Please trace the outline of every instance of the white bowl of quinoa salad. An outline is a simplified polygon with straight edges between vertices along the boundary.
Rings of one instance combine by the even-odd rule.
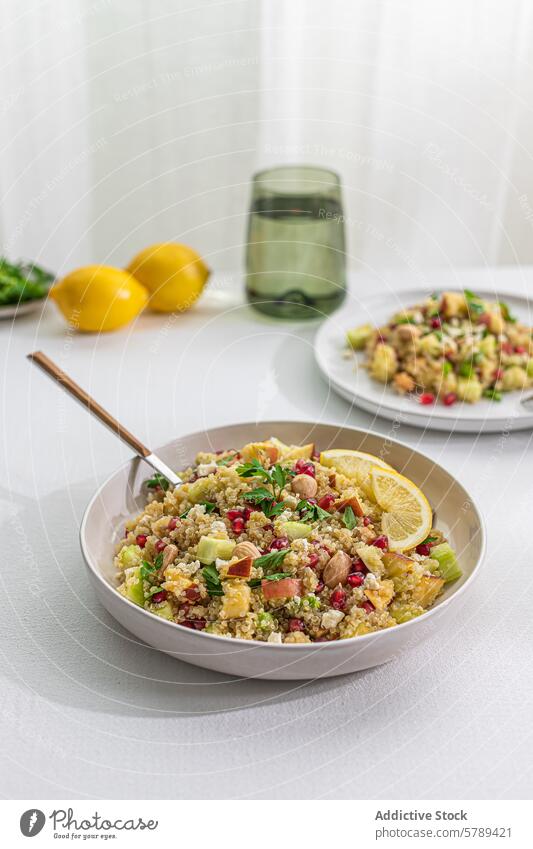
[[[385,436],[340,426],[302,422],[270,422],[227,426],[183,437],[157,451],[165,462],[183,475],[184,485],[173,489],[136,458],[120,469],[100,487],[87,508],[81,527],[81,547],[97,594],[108,611],[133,634],[158,649],[200,666],[237,676],[294,679],[330,676],[364,669],[388,661],[406,647],[425,638],[454,614],[454,603],[470,584],[484,554],[483,522],[469,495],[451,475],[420,453]]]

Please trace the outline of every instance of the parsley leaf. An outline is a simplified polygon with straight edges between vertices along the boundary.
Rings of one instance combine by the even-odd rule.
[[[499,301],[499,304],[502,315],[505,321],[512,323],[516,323],[517,319],[511,315],[508,305],[504,302]]]
[[[479,315],[485,312],[485,306],[482,300],[471,291],[467,289],[463,290],[469,311],[475,315]]]
[[[343,516],[343,520],[346,527],[350,530],[357,526],[357,521],[354,513],[352,507],[348,505],[344,511]]]
[[[224,593],[218,570],[214,564],[211,564],[202,568],[202,574],[206,583],[206,587],[207,591],[210,596],[222,596]]]
[[[243,495],[243,499],[252,503],[257,504],[265,500],[273,500],[273,496],[271,492],[265,487],[257,487],[257,488]]]
[[[143,559],[140,569],[140,575],[143,580],[145,580],[158,568],[155,563],[151,564],[147,561]]]
[[[290,550],[289,548],[286,549],[273,551],[258,558],[254,562],[254,567],[261,568],[267,570],[279,567]]]
[[[295,509],[300,512],[302,520],[309,522],[327,519],[331,517],[329,513],[318,506],[318,505],[306,500],[300,500]]]
[[[207,513],[213,513],[216,509],[216,503],[207,501],[203,502],[199,503],[204,506],[206,510]]]
[[[255,457],[251,462],[245,463],[237,467],[236,471],[239,476],[243,478],[252,478],[257,477],[270,483],[270,474]]]
[[[151,478],[145,481],[146,487],[150,489],[156,489],[161,488],[163,491],[167,491],[170,485],[168,480],[160,473],[156,472]]]
[[[260,580],[259,578],[250,580],[247,584],[252,588],[256,588],[262,585],[261,584],[262,580],[277,581],[287,577],[291,577],[290,573],[281,572],[266,576]]]
[[[421,544],[424,545],[426,545],[437,541],[437,537],[429,536],[425,538]]]

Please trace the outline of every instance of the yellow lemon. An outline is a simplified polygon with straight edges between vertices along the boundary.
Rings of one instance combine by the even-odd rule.
[[[136,255],[127,268],[150,293],[149,309],[160,312],[182,312],[190,308],[200,295],[209,276],[210,271],[199,254],[186,245],[175,243],[161,243],[150,246]]]
[[[390,469],[376,466],[371,469],[371,478],[375,499],[382,510],[381,523],[383,532],[388,536],[390,551],[400,551],[412,549],[423,541],[431,530],[433,518],[432,510],[423,492],[409,479]]]
[[[66,319],[73,327],[86,332],[112,331],[128,323],[141,312],[148,300],[148,292],[131,274],[121,269],[103,265],[91,265],[74,270],[53,286],[49,293]]]
[[[343,449],[329,449],[320,454],[320,463],[325,466],[333,468],[340,473],[353,480],[370,500],[374,501],[374,495],[371,483],[370,473],[373,466],[379,466],[386,469],[393,469],[385,461],[374,455],[357,450]]]

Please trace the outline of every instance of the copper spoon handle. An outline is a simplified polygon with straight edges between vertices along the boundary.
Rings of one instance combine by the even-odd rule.
[[[182,483],[181,479],[138,439],[126,429],[109,413],[52,361],[44,353],[37,351],[27,355],[28,359],[36,364],[49,376],[124,442],[139,456],[170,481],[174,486]]]

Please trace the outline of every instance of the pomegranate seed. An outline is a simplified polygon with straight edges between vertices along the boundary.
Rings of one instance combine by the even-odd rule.
[[[334,495],[330,493],[326,493],[318,502],[318,506],[322,509],[328,511],[336,499]]]
[[[262,529],[266,532],[267,531],[273,531],[274,527],[272,523],[268,523],[264,525]]]
[[[155,544],[155,550],[159,553],[163,551],[166,547],[166,543],[162,540],[158,540]]]
[[[201,595],[198,587],[195,585],[188,588],[183,592],[188,601],[194,602],[200,599]]]
[[[339,610],[344,608],[346,603],[346,593],[343,589],[338,589],[333,591],[330,598],[330,603],[335,609]]]
[[[174,517],[173,519],[172,517],[168,524],[168,530],[171,531],[176,529],[177,523],[177,518]]]
[[[243,518],[246,523],[249,520],[251,515],[254,510],[250,507],[245,507],[243,511]]]
[[[365,577],[362,573],[359,572],[348,575],[347,579],[347,583],[353,588],[359,587],[364,583]]]
[[[433,319],[432,317],[430,324],[433,329],[437,329],[441,327],[442,323],[440,318],[438,317],[434,317]]]
[[[288,547],[290,543],[288,537],[280,537],[275,539],[271,542],[269,546],[269,550],[271,551],[284,549]]]
[[[507,342],[503,342],[502,344],[501,342],[501,351],[506,354],[512,354],[513,352],[513,346],[511,343]]]
[[[245,525],[244,520],[241,516],[241,518],[236,518],[232,523],[232,528],[234,533],[238,535],[242,533],[244,529]]]
[[[238,519],[242,518],[243,514],[241,509],[237,509],[231,509],[227,511],[227,518],[232,522],[237,519]]]
[[[416,551],[419,555],[423,556],[427,556],[431,553],[431,549],[430,545],[426,544],[420,544],[416,547]]]
[[[314,593],[317,595],[321,593],[324,589],[325,585],[323,581],[320,580],[317,584],[315,588]]]
[[[363,602],[360,606],[363,609],[368,613],[372,613],[375,609],[374,605],[369,601],[368,600]]]
[[[526,347],[521,345],[517,345],[516,347],[515,345],[514,352],[517,354],[525,354],[527,351]]]
[[[385,535],[379,535],[371,544],[374,546],[379,548],[383,550],[387,549],[389,544],[388,537]]]
[[[196,630],[203,630],[207,624],[205,619],[191,619],[187,620],[183,620],[180,624],[188,628]]]
[[[435,399],[435,395],[432,393],[422,393],[420,396],[419,400],[422,405],[429,405],[434,403]]]
[[[299,631],[304,631],[304,623],[301,619],[297,618],[291,618],[288,623],[288,627],[290,632]]]
[[[303,459],[299,459],[294,466],[294,470],[296,474],[305,474],[310,476],[314,478],[316,475],[314,464],[311,462]]]
[[[167,592],[164,590],[161,591],[156,593],[152,596],[152,601],[155,603],[163,602],[167,597]]]
[[[449,392],[444,395],[443,400],[444,405],[449,406],[453,405],[457,400],[457,395],[453,392]]]
[[[501,380],[503,377],[504,372],[503,369],[499,368],[495,370],[494,375],[494,380]]]
[[[362,520],[364,526],[366,527],[372,524],[372,520],[370,517],[366,516],[364,516]]]
[[[143,534],[140,534],[136,536],[136,543],[142,550],[145,546],[147,541],[147,536]]]
[[[315,569],[319,563],[320,558],[318,554],[314,553],[312,554],[311,554],[308,561],[307,566],[312,569]]]

